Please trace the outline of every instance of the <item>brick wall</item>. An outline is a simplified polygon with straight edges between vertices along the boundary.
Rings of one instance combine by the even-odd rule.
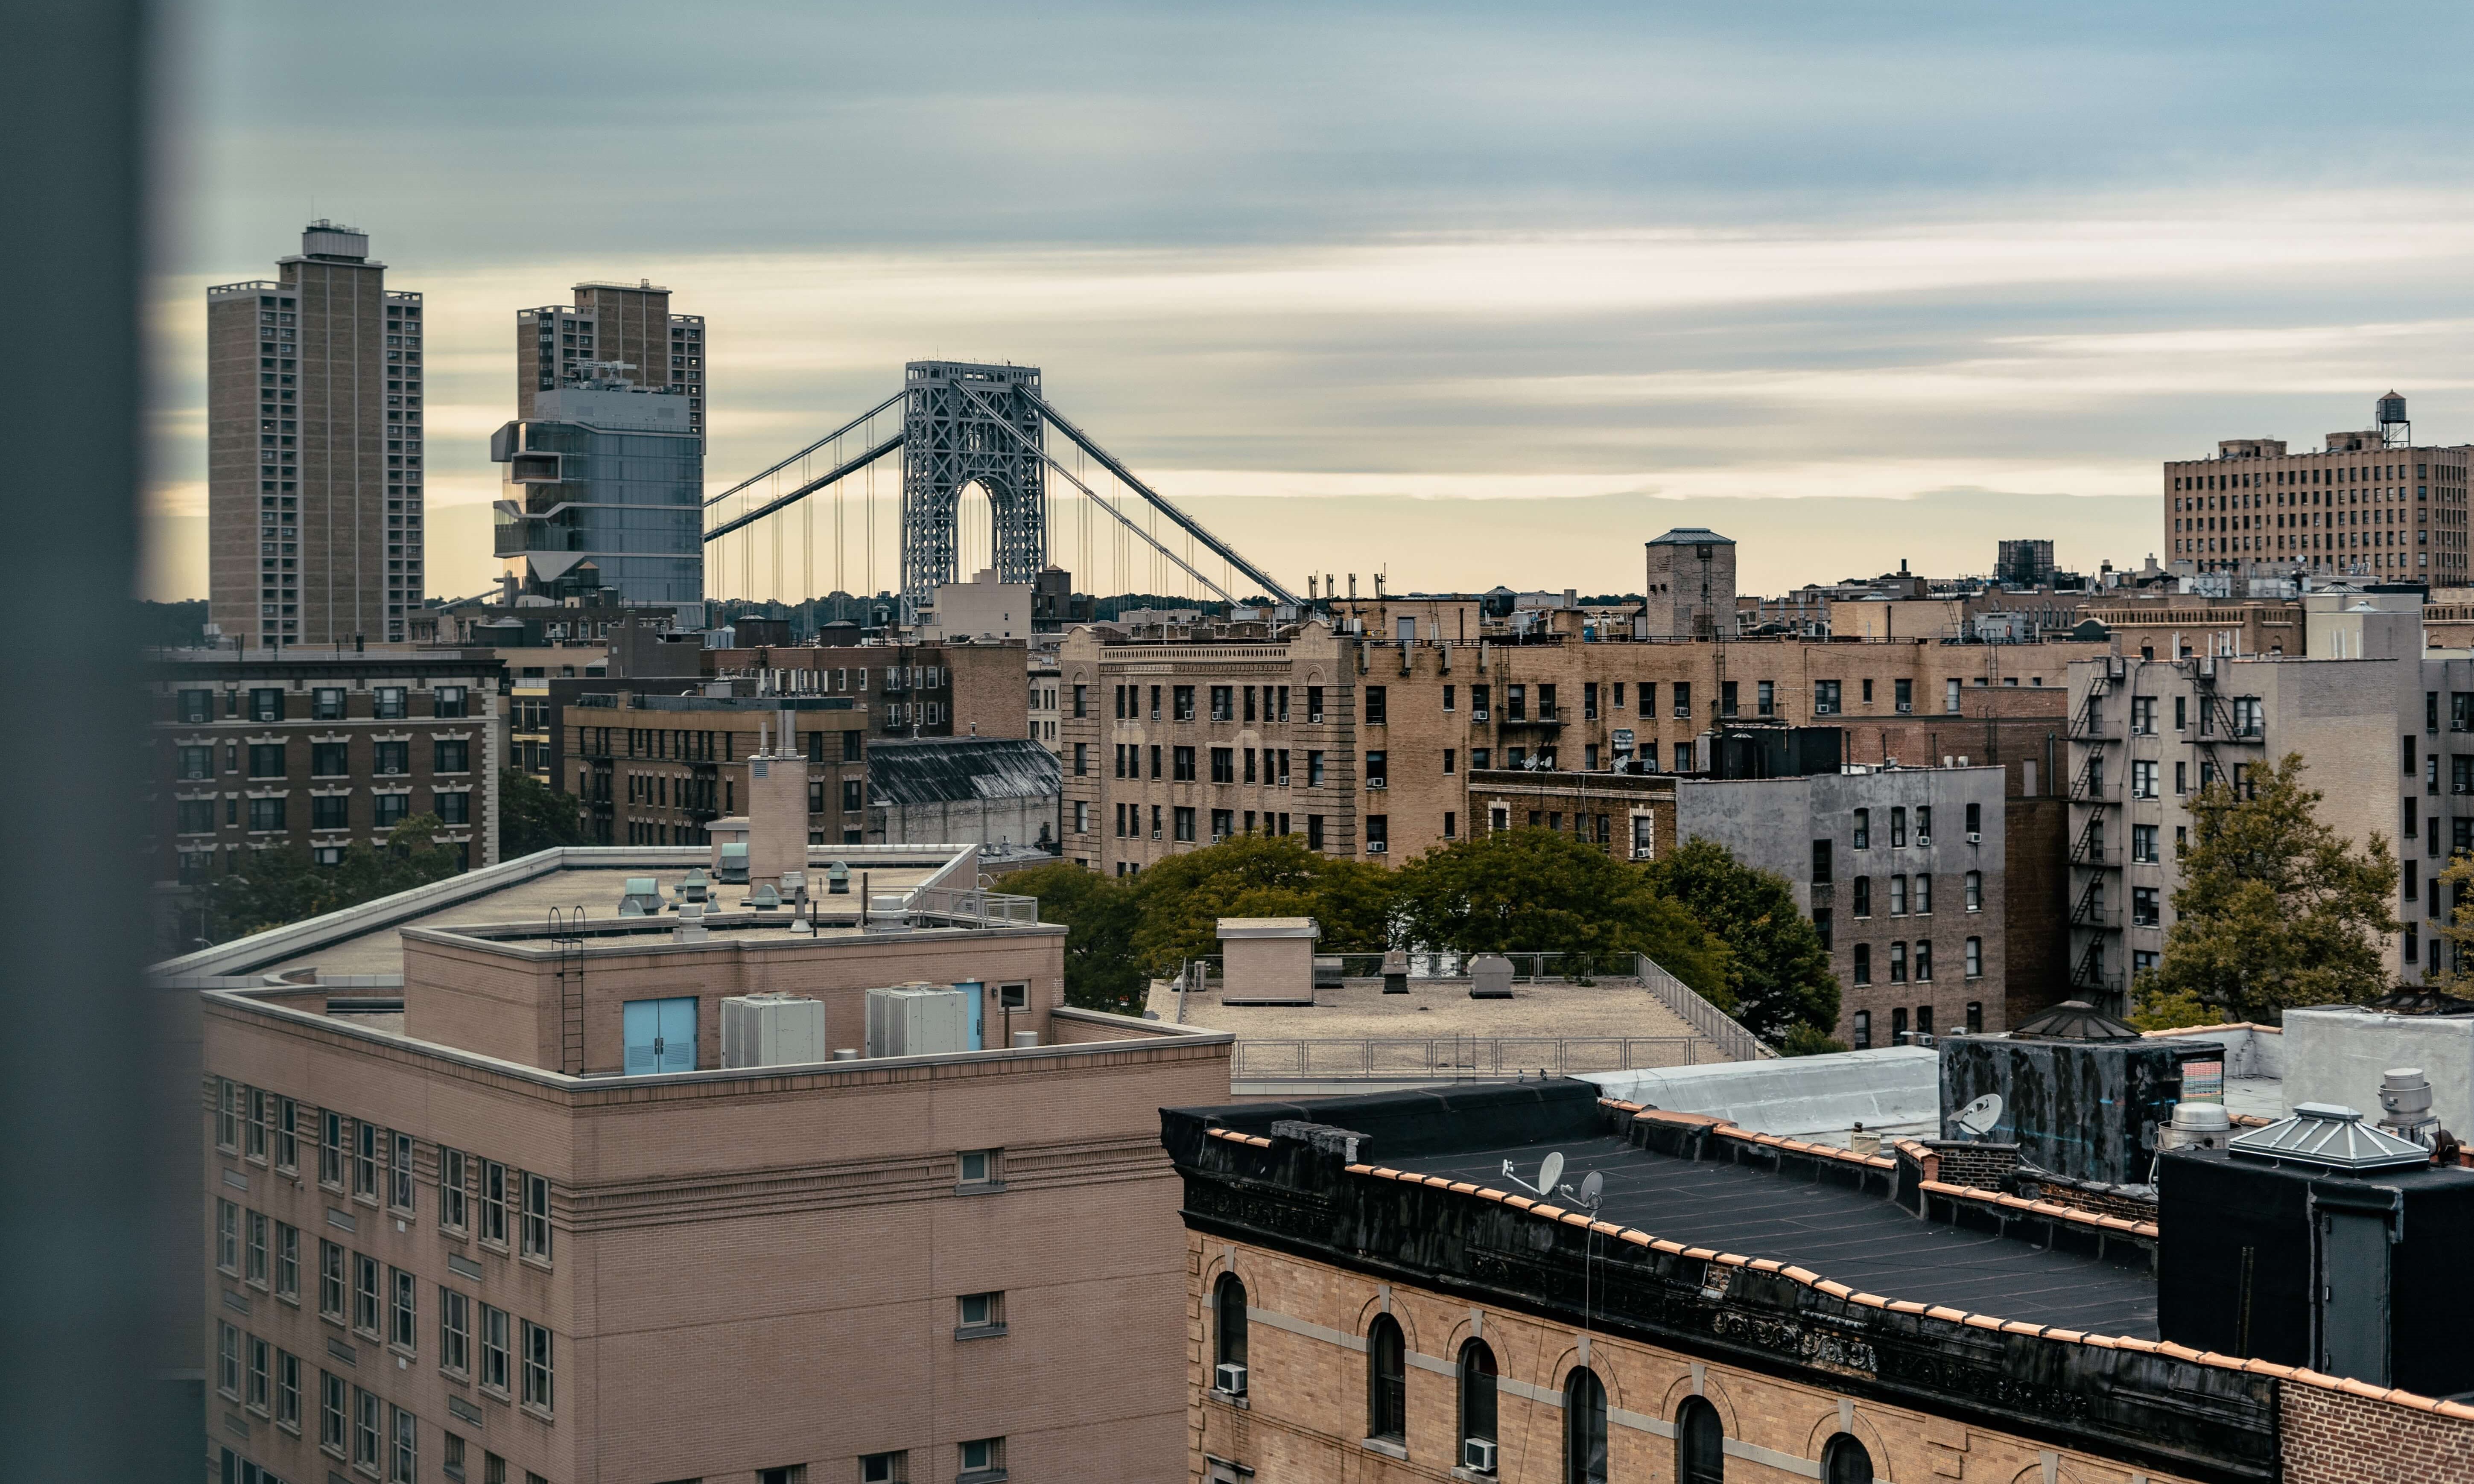
[[[2284,1484],[2427,1484],[2474,1478],[2474,1420],[2427,1412],[2391,1402],[2288,1380],[2281,1382],[2280,1405],[2281,1449]]]
[[[1924,1141],[1939,1155],[1939,1178],[1943,1183],[1978,1189],[2007,1191],[2020,1161],[2019,1145],[1938,1140]]]

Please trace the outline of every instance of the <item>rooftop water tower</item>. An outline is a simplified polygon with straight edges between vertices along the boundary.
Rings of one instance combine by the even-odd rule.
[[[2411,424],[2407,415],[2406,398],[2392,390],[2376,401],[2375,421],[2387,447],[2394,448],[2410,446],[2412,443]]]

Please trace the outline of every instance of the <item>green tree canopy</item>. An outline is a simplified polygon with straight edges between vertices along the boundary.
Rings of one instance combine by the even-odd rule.
[[[1135,956],[1132,940],[1141,913],[1131,882],[1107,877],[1061,861],[1007,874],[999,881],[999,890],[1036,897],[1040,903],[1040,921],[1066,926],[1065,987],[1069,1005],[1118,1014],[1140,1015],[1149,986]]]
[[[1728,947],[1728,985],[1734,1000],[1734,1017],[1764,1041],[1782,1044],[1796,1027],[1802,1026],[1825,1039],[1837,1023],[1841,991],[1816,929],[1796,906],[1791,886],[1783,876],[1740,864],[1722,844],[1697,836],[1645,868],[1651,886],[1685,908]]]
[[[423,813],[397,823],[383,847],[353,844],[337,866],[318,866],[303,850],[269,850],[245,855],[238,868],[214,878],[201,891],[205,938],[217,943],[335,911],[441,880],[464,869],[460,851],[432,843],[444,825],[436,815]]]
[[[2275,764],[2254,765],[2242,791],[2219,778],[2189,801],[2193,834],[2162,962],[2137,988],[2140,1003],[2160,1010],[2187,997],[2238,1020],[2275,1022],[2289,1007],[2367,999],[2388,988],[2381,939],[2402,928],[2390,911],[2400,869],[2385,839],[2373,834],[2359,848],[2317,820],[2320,792],[2303,786],[2304,762],[2290,753]]]
[[[521,771],[499,770],[499,858],[509,861],[551,848],[591,844],[579,801],[551,789],[548,785]]]
[[[1312,917],[1322,929],[1317,950],[1325,953],[1380,951],[1389,942],[1392,874],[1379,866],[1328,857],[1310,850],[1298,837],[1240,835],[1202,850],[1168,857],[1131,880],[1142,913],[1133,943],[1139,965],[1153,977],[1172,976],[1185,960],[1219,954],[1217,921],[1224,917]]]
[[[1556,831],[1520,826],[1433,848],[1396,872],[1394,889],[1396,932],[1402,942],[1467,953],[1554,951],[1611,957],[1641,952],[1731,1014],[1735,1008],[1730,986],[1729,949],[1682,903],[1659,893],[1645,870]]]

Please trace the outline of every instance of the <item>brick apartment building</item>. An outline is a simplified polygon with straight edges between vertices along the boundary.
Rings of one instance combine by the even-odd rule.
[[[1605,1099],[1589,1081],[1168,1111],[1162,1133],[1185,1184],[1190,1477],[1206,1481],[1353,1478],[1563,1483],[1983,1479],[2002,1484],[2347,1484],[2465,1477],[2474,1468],[2474,1408],[2446,1399],[2468,1375],[2453,1337],[2380,1313],[2372,1368],[2308,1367],[2299,1323],[2323,1310],[2288,1279],[2310,1266],[2309,1214],[2298,1205],[2245,1227],[2240,1259],[2195,1195],[2146,1221],[1978,1187],[1955,1147],[1903,1139],[1873,1154],[1747,1131],[1718,1118]],[[2172,1175],[2249,1190],[2313,1179],[2221,1151],[2169,1155]],[[2425,1200],[2474,1194],[2474,1171],[2432,1167],[2389,1172]],[[1565,1173],[1532,1194],[1549,1154]],[[2368,1188],[2320,1167],[2321,1184]]]
[[[749,763],[767,743],[767,732],[788,717],[796,752],[808,761],[808,840],[813,844],[861,843],[867,824],[866,743],[870,715],[851,695],[736,695],[676,694],[604,681],[612,688],[578,691],[562,709],[558,785],[581,802],[594,842],[611,845],[688,846],[707,844],[712,821],[742,813],[749,799]]]
[[[910,643],[769,644],[705,651],[705,674],[717,678],[751,678],[783,692],[849,696],[869,710],[871,734],[892,737],[1031,737],[1025,641],[954,639]]]
[[[365,650],[159,651],[149,666],[148,789],[156,824],[149,835],[156,880],[194,882],[244,865],[253,851],[291,848],[331,864],[352,845],[381,843],[398,820],[434,813],[447,825],[440,838],[476,866],[496,860],[503,665],[487,650],[420,650],[396,646]]]
[[[200,1275],[208,1454],[228,1477],[623,1484],[698,1477],[717,1484],[1084,1477],[1160,1482],[1183,1477],[1182,1268],[1174,1177],[1155,1141],[1160,1106],[1227,1096],[1228,1036],[1065,1007],[1061,928],[1037,923],[1033,901],[975,891],[977,853],[836,848],[856,873],[850,897],[823,897],[813,934],[723,890],[694,925],[664,906],[708,850],[623,849],[542,854],[165,965],[203,1003]],[[721,1041],[723,998],[777,990],[822,1002],[826,1046],[867,1048],[866,990],[920,982],[962,986],[983,1005],[984,1028],[961,1050],[748,1066]],[[649,919],[616,912],[636,876],[659,882]],[[819,886],[828,855],[799,850]]]
[[[2402,396],[2391,392],[2377,403],[2378,427],[2329,433],[2321,449],[2292,454],[2281,439],[2221,440],[2215,459],[2168,462],[2163,468],[2162,524],[2168,553],[2202,572],[2239,574],[2352,574],[2388,582],[2419,581],[2441,586],[2462,586],[2468,571],[2468,447],[2413,444]]]
[[[1086,627],[1067,636],[1059,654],[1066,857],[1119,874],[1231,833],[1258,830],[1301,834],[1316,850],[1380,860],[1417,852],[1467,832],[1469,771],[1523,766],[1541,756],[1559,770],[1598,773],[1622,760],[1689,770],[1702,733],[1732,718],[1849,725],[1938,718],[1974,723],[2007,709],[1990,693],[2062,686],[2070,661],[2106,652],[2099,642],[1978,644],[1905,638],[1861,641],[1667,635],[1588,619],[1580,609],[1545,611],[1515,631],[1473,600],[1395,598],[1338,605],[1334,613],[1273,634],[1258,624],[1165,643]]]

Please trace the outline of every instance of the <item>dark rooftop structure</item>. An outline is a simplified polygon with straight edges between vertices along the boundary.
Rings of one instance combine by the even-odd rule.
[[[870,744],[867,754],[870,795],[878,805],[901,806],[1055,796],[1061,788],[1061,768],[1058,756],[1030,738],[962,738],[884,739]]]

